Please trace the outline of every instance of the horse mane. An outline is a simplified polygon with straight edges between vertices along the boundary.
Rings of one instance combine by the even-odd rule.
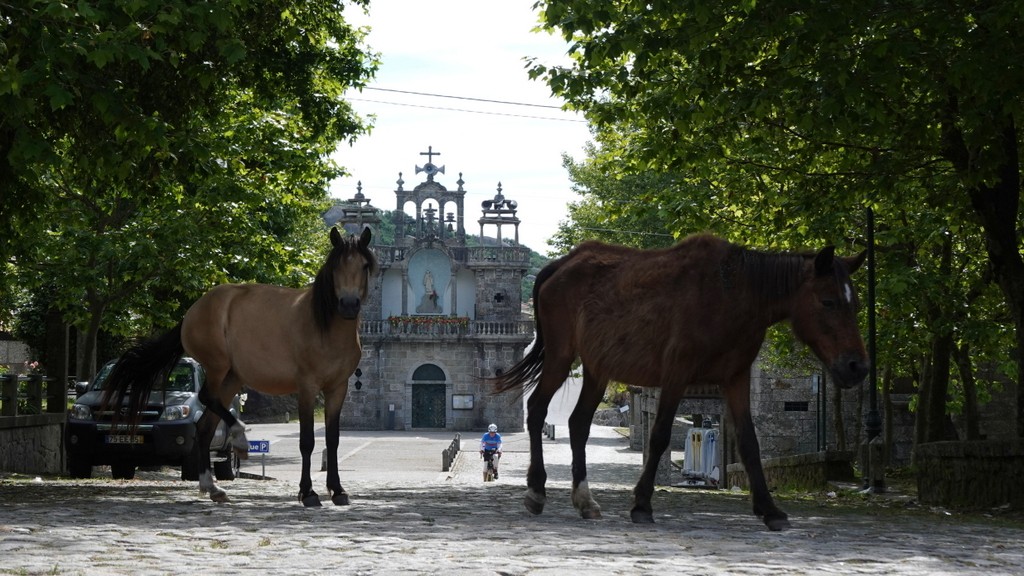
[[[763,302],[770,302],[785,298],[795,293],[800,284],[802,267],[805,261],[803,256],[790,253],[774,253],[739,247],[732,247],[725,261],[729,263],[738,260],[734,265],[747,281],[748,286],[756,297]]]
[[[326,334],[329,330],[331,320],[337,312],[337,305],[333,272],[334,268],[339,265],[342,258],[347,256],[351,251],[358,251],[368,262],[370,271],[362,288],[361,298],[365,299],[369,291],[369,278],[377,268],[377,260],[372,250],[368,247],[360,244],[357,237],[351,236],[342,240],[338,245],[334,246],[317,273],[312,286],[312,310],[314,322],[321,334]]]
[[[774,302],[792,296],[798,289],[802,280],[803,267],[807,261],[815,257],[815,253],[766,252],[733,245],[730,248],[722,264],[723,275],[727,287],[731,287],[729,278],[738,272],[742,274],[755,297],[763,304]],[[836,259],[832,269],[837,284],[841,286],[850,282],[849,271],[841,264],[841,259]],[[856,294],[851,305],[857,306]],[[845,300],[841,300],[839,305],[846,305]]]

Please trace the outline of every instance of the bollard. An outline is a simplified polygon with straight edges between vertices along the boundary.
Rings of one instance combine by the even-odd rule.
[[[446,449],[442,450],[442,471],[446,472],[449,471],[460,450],[460,445],[461,435],[457,432],[453,440]]]

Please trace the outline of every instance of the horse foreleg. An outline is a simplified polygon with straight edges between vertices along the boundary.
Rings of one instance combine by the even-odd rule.
[[[749,400],[749,377],[745,374],[741,383],[736,387],[726,390],[726,398],[734,424],[740,458],[748,476],[755,515],[762,518],[767,527],[773,531],[779,531],[789,527],[788,515],[776,506],[769,492],[761,463],[759,444],[750,411]]]
[[[333,398],[338,394],[334,394],[326,400],[325,413],[326,423],[325,440],[327,459],[327,480],[326,485],[332,501],[336,505],[349,505],[349,497],[343,488],[340,481],[338,457],[338,452],[340,432],[340,413],[344,396],[345,390],[341,390],[340,398]]]
[[[197,435],[194,441],[198,443],[199,461],[199,488],[201,493],[208,493],[213,502],[229,502],[228,494],[215,483],[212,471],[212,466],[210,452],[210,447],[216,428],[220,423],[214,412],[206,411],[200,418],[197,424]]]
[[[602,399],[607,382],[595,378],[590,371],[584,368],[583,373],[583,383],[579,399],[569,419],[569,431],[572,456],[572,489],[571,496],[573,504],[584,519],[596,519],[601,517],[601,509],[592,496],[587,479],[586,449],[594,414]]]
[[[631,518],[634,523],[654,523],[653,510],[651,502],[657,470],[661,457],[668,447],[671,436],[671,430],[680,398],[678,393],[670,393],[666,388],[662,388],[655,420],[651,430],[646,461],[640,478],[634,489],[634,505],[631,511]]]
[[[308,393],[300,391],[299,398],[299,418],[300,438],[299,445],[301,457],[302,472],[301,473],[299,499],[302,504],[307,507],[321,506],[319,497],[312,488],[312,482],[310,472],[311,456],[315,446],[313,410],[314,397]]]

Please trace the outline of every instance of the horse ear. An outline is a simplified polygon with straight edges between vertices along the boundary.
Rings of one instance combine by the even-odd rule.
[[[371,239],[372,235],[370,228],[366,227],[363,231],[360,237],[359,242],[359,247],[364,248],[368,247]]]
[[[815,257],[815,267],[816,275],[821,276],[829,275],[833,273],[835,246],[825,246]]]
[[[855,256],[842,258],[848,268],[849,273],[853,274],[852,273],[859,269],[866,259],[867,253],[868,252],[865,250]]]
[[[332,227],[330,235],[331,242],[334,247],[338,247],[342,242],[342,238],[340,233],[337,227]]]

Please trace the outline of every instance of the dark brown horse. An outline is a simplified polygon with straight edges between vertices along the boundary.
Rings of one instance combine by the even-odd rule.
[[[259,284],[226,284],[213,288],[194,303],[178,326],[163,336],[128,351],[117,363],[106,384],[107,402],[118,406],[127,396],[132,414],[139,414],[155,381],[162,381],[185,352],[200,362],[207,372],[207,381],[199,396],[207,408],[198,424],[200,490],[216,501],[227,501],[227,494],[213,482],[209,447],[220,419],[228,423],[233,446],[247,456],[248,445],[243,426],[226,408],[243,386],[269,394],[298,393],[302,471],[299,498],[305,506],[320,506],[319,496],[311,489],[310,464],[314,446],[313,411],[317,395],[324,393],[328,465],[327,488],[335,505],[348,505],[348,497],[341,485],[338,470],[339,417],[348,388],[348,380],[362,356],[358,331],[360,310],[376,267],[376,260],[369,246],[371,231],[366,228],[360,237],[343,238],[335,227],[330,234],[332,249],[310,288],[298,289]]]
[[[745,249],[709,235],[695,235],[668,249],[644,251],[588,241],[540,271],[533,292],[536,320],[536,341],[522,361],[496,379],[499,391],[536,387],[527,404],[531,456],[525,505],[534,514],[542,513],[546,498],[541,435],[550,399],[566,378],[577,356],[583,363],[583,387],[569,421],[573,484],[572,500],[584,518],[600,518],[600,508],[592,498],[587,481],[585,450],[594,413],[610,380],[662,389],[652,432],[647,462],[634,491],[633,522],[654,522],[651,500],[657,463],[667,447],[677,406],[689,385],[714,384],[720,388],[732,417],[742,462],[749,476],[754,510],[772,531],[788,527],[787,515],[776,506],[768,492],[750,409],[750,370],[770,325],[788,319],[794,332],[828,366],[836,382],[844,388],[860,384],[868,372],[868,363],[856,319],[857,298],[849,277],[863,262],[864,254],[854,258],[836,258],[832,246],[813,254],[768,253]]]

